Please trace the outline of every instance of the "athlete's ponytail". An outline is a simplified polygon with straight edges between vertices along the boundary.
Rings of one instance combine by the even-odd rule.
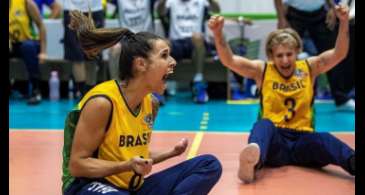
[[[110,47],[117,43],[124,35],[124,34],[131,33],[128,29],[124,28],[104,28],[96,29],[92,19],[91,18],[91,14],[89,11],[89,18],[79,11],[75,10],[70,12],[70,16],[71,20],[69,26],[70,29],[75,30],[78,36],[80,43],[81,47],[88,58],[95,58],[99,52],[106,48]]]
[[[119,76],[121,80],[127,80],[133,77],[132,71],[133,65],[133,60],[137,57],[142,57],[148,60],[149,58],[149,54],[153,48],[154,41],[159,39],[166,40],[161,37],[151,33],[145,32],[134,33],[129,30],[125,28],[104,28],[96,29],[94,25],[91,17],[91,13],[89,11],[89,18],[79,11],[71,11],[70,14],[71,21],[69,27],[77,33],[80,43],[82,49],[88,58],[95,58],[102,50],[110,47],[114,45],[120,41],[121,45],[121,52],[119,62]]]

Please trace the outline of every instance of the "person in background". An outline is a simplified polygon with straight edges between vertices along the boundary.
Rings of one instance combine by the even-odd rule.
[[[316,56],[312,56],[304,60],[298,60],[298,55],[302,49],[302,42],[297,32],[289,28],[276,30],[268,35],[265,48],[268,61],[254,60],[233,54],[229,46],[224,39],[222,32],[225,19],[221,16],[214,16],[210,19],[208,24],[214,35],[216,47],[221,61],[226,67],[246,77],[254,79],[260,91],[260,106],[259,118],[250,133],[248,140],[248,145],[244,147],[239,156],[239,164],[238,177],[244,182],[248,183],[254,181],[256,171],[265,166],[277,167],[287,165],[293,165],[318,168],[331,164],[339,166],[350,174],[355,176],[355,151],[346,144],[328,132],[315,132],[313,103],[314,93],[314,81],[319,74],[324,73],[335,67],[338,63],[346,57],[349,47],[349,14],[347,6],[336,6],[335,13],[339,20],[339,30],[334,48],[325,51]]]
[[[75,82],[76,98],[80,98],[86,91],[94,86],[97,82],[97,71],[102,62],[102,58],[101,54],[97,59],[91,60],[85,60],[85,57],[82,51],[75,32],[71,30],[67,27],[70,23],[70,19],[69,12],[74,9],[81,10],[86,16],[90,8],[91,12],[91,16],[97,28],[104,27],[105,23],[105,16],[101,0],[64,0],[63,4],[64,8],[63,20],[64,34],[64,58],[72,63],[72,69],[73,75]]]
[[[45,17],[43,11],[43,5],[44,5],[48,6],[51,12],[49,17],[47,18],[51,19],[55,19],[60,18],[62,9],[61,5],[56,1],[58,0],[34,0],[34,1],[37,5],[39,10],[42,17]]]
[[[204,62],[206,55],[206,44],[204,37],[204,30],[205,21],[208,19],[211,12],[219,12],[220,10],[218,3],[213,0],[160,0],[157,6],[158,8],[158,12],[164,26],[169,28],[165,28],[165,31],[171,42],[172,48],[172,56],[178,61],[185,58],[192,58],[192,62],[196,67],[196,72],[193,81],[193,100],[197,103],[206,103],[209,99],[207,91],[207,85],[204,81],[203,73],[204,71]]]
[[[278,29],[290,27],[297,31],[302,38],[304,33],[308,32],[309,36],[313,41],[319,53],[327,50],[333,47],[338,29],[338,23],[335,16],[334,4],[333,0],[314,0],[310,1],[306,0],[287,0],[284,5],[283,0],[274,0],[276,11],[277,9],[278,21]],[[327,75],[333,99],[334,97],[335,104],[338,110],[346,110],[355,111],[355,101],[349,96],[349,92],[354,88],[354,76],[351,65],[345,63],[347,62],[342,60],[339,65],[327,72]]]
[[[154,165],[173,157],[180,155],[186,150],[188,143],[187,139],[183,138],[173,147],[167,151],[161,152],[150,150],[152,128],[157,116],[159,105],[151,93],[153,92],[162,94],[166,88],[166,80],[173,72],[177,62],[170,56],[170,47],[167,40],[149,32],[142,32],[134,33],[125,28],[97,29],[93,26],[92,21],[77,11],[71,11],[71,28],[77,32],[83,50],[89,58],[93,58],[102,50],[121,42],[121,49],[119,65],[119,79],[106,81],[97,85],[88,92],[67,116],[64,134],[62,191],[64,195],[160,195],[183,194],[206,195],[218,181],[222,172],[222,166],[216,157],[208,154],[198,156],[169,168],[148,176]]]
[[[39,104],[42,99],[40,87],[40,75],[39,64],[44,62],[47,56],[46,53],[46,30],[42,20],[42,18],[36,5],[32,0],[9,0],[9,50],[10,58],[15,57],[21,58],[25,63],[31,87],[30,95],[27,103],[31,105]],[[35,23],[39,33],[39,36],[34,34],[33,23]]]

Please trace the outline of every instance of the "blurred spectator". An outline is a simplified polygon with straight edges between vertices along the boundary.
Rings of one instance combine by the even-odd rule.
[[[51,12],[50,16],[47,18],[52,19],[60,18],[61,12],[61,5],[56,1],[58,0],[34,0],[34,3],[35,1],[37,5],[41,15],[42,16],[44,17],[43,9],[43,5],[44,5],[48,6]]]
[[[39,11],[35,3],[31,0],[9,0],[9,49],[10,57],[18,57],[24,60],[28,73],[29,81],[31,88],[30,95],[28,100],[28,104],[37,104],[41,102],[41,95],[39,83],[40,83],[40,78],[39,63],[44,63],[46,56],[46,30],[44,25]],[[35,23],[39,33],[39,37],[36,35],[34,33],[33,25],[29,25]]]
[[[285,4],[283,4],[283,0],[274,0],[275,5],[278,17],[278,28],[290,27],[297,31],[302,38],[306,32],[307,32],[314,43],[319,53],[334,47],[336,36],[338,29],[338,22],[337,22],[334,10],[334,4],[333,0],[287,0]],[[327,75],[333,99],[334,98],[337,109],[342,110],[348,110],[355,111],[355,101],[349,97],[349,93],[354,87],[353,77],[354,77],[352,65],[347,63],[346,61],[342,61],[339,65],[327,72]]]
[[[97,80],[97,73],[98,67],[101,63],[102,57],[100,54],[97,59],[87,59],[85,55],[82,51],[75,32],[71,30],[68,26],[70,22],[70,18],[69,13],[70,10],[79,10],[86,15],[90,14],[89,13],[89,8],[91,11],[91,16],[94,22],[96,28],[104,27],[105,23],[104,18],[105,18],[103,9],[102,4],[102,0],[64,0],[64,18],[63,22],[64,28],[64,58],[72,62],[73,64],[72,71],[75,82],[76,98],[80,98],[85,92],[96,84]]]
[[[206,47],[207,43],[205,42],[203,34],[205,30],[204,28],[205,22],[209,17],[210,12],[219,12],[220,10],[218,3],[213,0],[160,0],[158,6],[159,15],[165,28],[165,32],[171,41],[172,51],[172,56],[178,61],[185,58],[192,58],[192,62],[196,67],[196,73],[193,79],[193,100],[198,103],[204,103],[208,101],[207,85],[204,81],[203,74],[204,62],[206,55]]]

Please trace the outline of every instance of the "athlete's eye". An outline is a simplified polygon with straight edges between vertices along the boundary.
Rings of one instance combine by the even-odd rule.
[[[285,55],[288,57],[292,57],[294,55],[292,54],[294,53],[290,52]]]
[[[163,57],[165,59],[169,57],[167,56],[169,56],[167,52],[163,52],[165,53],[162,53],[161,57],[162,55],[162,59]]]

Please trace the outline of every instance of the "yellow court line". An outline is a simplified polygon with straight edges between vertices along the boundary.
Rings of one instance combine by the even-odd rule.
[[[198,131],[200,132],[197,132],[194,139],[188,154],[187,157],[187,159],[190,159],[196,156],[198,150],[200,146],[204,133],[203,131]]]
[[[209,112],[204,112],[203,115],[201,122],[200,129],[200,131],[196,133],[196,134],[193,141],[192,145],[187,156],[187,159],[190,159],[196,156],[202,140],[204,133],[204,129],[205,131],[208,127],[209,116]]]
[[[245,105],[258,104],[259,102],[259,100],[257,99],[246,99],[244,100],[227,100],[226,103],[232,105]]]

